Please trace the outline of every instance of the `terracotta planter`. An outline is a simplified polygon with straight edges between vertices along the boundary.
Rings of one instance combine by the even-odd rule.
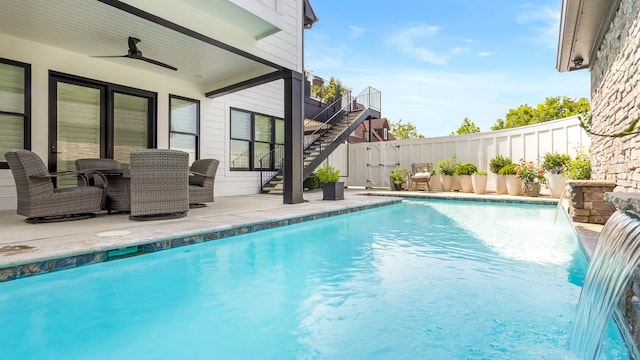
[[[442,191],[451,191],[453,184],[454,177],[450,175],[442,175],[441,173],[440,177],[441,181],[441,187]]]
[[[525,182],[527,183],[523,183],[523,188],[524,194],[525,196],[534,197],[538,197],[540,193],[541,187],[540,183],[533,183]]]
[[[467,193],[471,193],[474,191],[472,181],[471,175],[458,175],[460,183],[461,191]]]
[[[516,179],[516,175],[505,175],[508,194],[514,196],[518,196],[522,194],[523,182],[521,179],[517,178]]]
[[[487,175],[481,175],[473,174],[472,176],[471,174],[471,179],[474,193],[477,194],[482,194],[486,193],[486,189],[487,183],[488,178]]]
[[[508,192],[506,180],[506,175],[500,175],[496,174],[496,193],[499,194],[507,194]]]
[[[547,174],[546,176],[547,182],[549,187],[550,197],[555,198],[559,198],[564,190],[566,186],[567,179],[560,174]]]

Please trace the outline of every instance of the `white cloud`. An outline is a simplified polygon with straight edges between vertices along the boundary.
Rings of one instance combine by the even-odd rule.
[[[541,6],[537,7],[531,6],[526,6],[523,10],[516,18],[515,20],[517,24],[529,26],[532,33],[531,35],[533,40],[553,47],[557,46],[559,26],[560,16],[560,10],[546,6]]]
[[[352,40],[356,39],[361,36],[366,32],[366,29],[352,25],[349,26],[351,32],[349,36],[349,39]]]
[[[454,47],[448,50],[439,52],[431,49],[430,47],[423,45],[430,40],[434,40],[433,43],[435,43],[442,27],[429,25],[421,23],[412,27],[401,29],[389,36],[388,41],[404,53],[420,61],[440,65],[446,65],[452,57],[468,50],[467,48],[459,47]]]
[[[489,51],[480,51],[482,52],[478,52],[477,55],[481,57],[488,57],[493,55],[493,53]]]

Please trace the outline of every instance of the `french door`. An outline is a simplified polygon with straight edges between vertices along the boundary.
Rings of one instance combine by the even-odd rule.
[[[59,171],[75,170],[75,160],[81,158],[112,158],[126,165],[129,161],[129,154],[133,149],[155,147],[156,143],[155,129],[156,125],[156,93],[105,83],[50,73],[49,154],[49,171]]]

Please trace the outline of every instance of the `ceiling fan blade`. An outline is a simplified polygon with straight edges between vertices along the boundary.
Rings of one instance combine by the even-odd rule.
[[[98,58],[115,58],[130,57],[127,55],[114,55],[108,56],[110,55],[107,55],[103,56],[91,56],[89,57]]]
[[[155,60],[140,56],[141,57],[137,57],[137,59],[145,61],[150,63],[156,65],[167,68],[172,70],[177,71],[178,69],[172,66]]]

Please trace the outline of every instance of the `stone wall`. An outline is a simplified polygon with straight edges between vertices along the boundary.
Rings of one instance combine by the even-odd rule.
[[[614,133],[622,131],[632,121],[640,116],[640,46],[640,18],[640,2],[633,0],[622,0],[608,31],[605,35],[590,67],[591,74],[592,122],[594,133]],[[612,181],[616,183],[615,191],[628,192],[640,192],[640,135],[618,138],[593,136],[591,145],[592,179]]]
[[[614,191],[615,183],[611,182],[587,180],[571,180],[567,182],[570,188],[568,212],[570,219],[574,222],[597,224],[604,224],[616,209],[610,204],[604,201],[604,193]]]

